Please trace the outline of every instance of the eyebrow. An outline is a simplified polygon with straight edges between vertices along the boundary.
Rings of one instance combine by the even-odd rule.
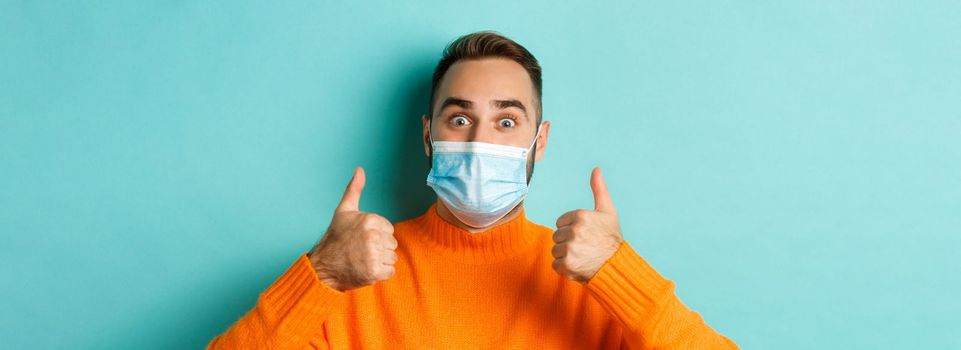
[[[523,103],[515,99],[508,99],[504,100],[492,100],[491,105],[501,109],[513,107],[517,108],[524,112],[525,119],[527,116],[527,110]],[[471,109],[473,105],[473,102],[459,97],[447,97],[443,102],[440,108],[441,111],[449,106],[458,106],[465,109]]]

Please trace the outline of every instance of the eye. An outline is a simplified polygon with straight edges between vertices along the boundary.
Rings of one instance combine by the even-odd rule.
[[[505,117],[499,121],[500,126],[508,128],[512,128],[516,125],[516,121],[512,118],[508,117]]]
[[[472,124],[471,123],[469,119],[462,115],[457,115],[450,119],[450,123],[457,127],[464,126]]]

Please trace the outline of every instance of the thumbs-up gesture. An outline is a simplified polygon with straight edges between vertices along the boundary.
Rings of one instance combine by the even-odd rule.
[[[552,249],[552,254],[555,259],[552,264],[553,269],[563,276],[581,283],[586,283],[615,252],[623,240],[620,230],[616,212],[599,168],[594,168],[592,173],[590,182],[595,202],[594,210],[579,209],[567,212],[559,217],[556,222],[557,229],[553,235],[554,245]]]
[[[312,248],[308,255],[321,281],[333,288],[342,291],[358,288],[390,278],[395,273],[394,264],[397,259],[396,249],[398,244],[393,235],[394,229],[392,224],[385,218],[376,214],[360,212],[359,203],[365,183],[365,174],[362,167],[357,167],[334,214],[330,224],[322,239]]]

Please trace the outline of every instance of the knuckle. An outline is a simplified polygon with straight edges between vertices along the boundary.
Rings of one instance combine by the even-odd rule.
[[[553,261],[552,266],[554,270],[560,273],[565,274],[569,272],[569,266],[566,259],[562,258],[558,258]]]
[[[556,245],[552,247],[552,254],[555,258],[559,258],[563,256],[565,252],[565,250],[564,246],[560,245]]]
[[[395,269],[393,266],[383,265],[383,268],[381,268],[378,274],[378,279],[381,280],[386,280],[392,277],[395,273]]]
[[[586,219],[589,214],[587,210],[583,209],[578,209],[574,211],[574,218],[577,220],[582,220]]]
[[[368,230],[376,228],[378,225],[377,219],[370,214],[364,214],[364,215],[361,220],[361,227]]]
[[[384,227],[391,226],[391,224],[389,220],[388,220],[384,217],[376,214],[370,213],[368,213],[369,219],[372,223],[373,224],[378,227]]]

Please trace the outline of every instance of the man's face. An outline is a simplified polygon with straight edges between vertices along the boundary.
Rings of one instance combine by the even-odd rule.
[[[505,58],[487,58],[476,60],[460,60],[452,65],[439,83],[434,101],[434,117],[422,116],[425,154],[431,156],[428,129],[434,141],[467,141],[491,143],[527,148],[531,146],[537,129],[537,114],[533,84],[527,72],[520,64]],[[534,161],[540,160],[546,147],[550,124],[545,121],[538,137],[536,149],[531,152],[533,160],[528,160],[528,178]]]

